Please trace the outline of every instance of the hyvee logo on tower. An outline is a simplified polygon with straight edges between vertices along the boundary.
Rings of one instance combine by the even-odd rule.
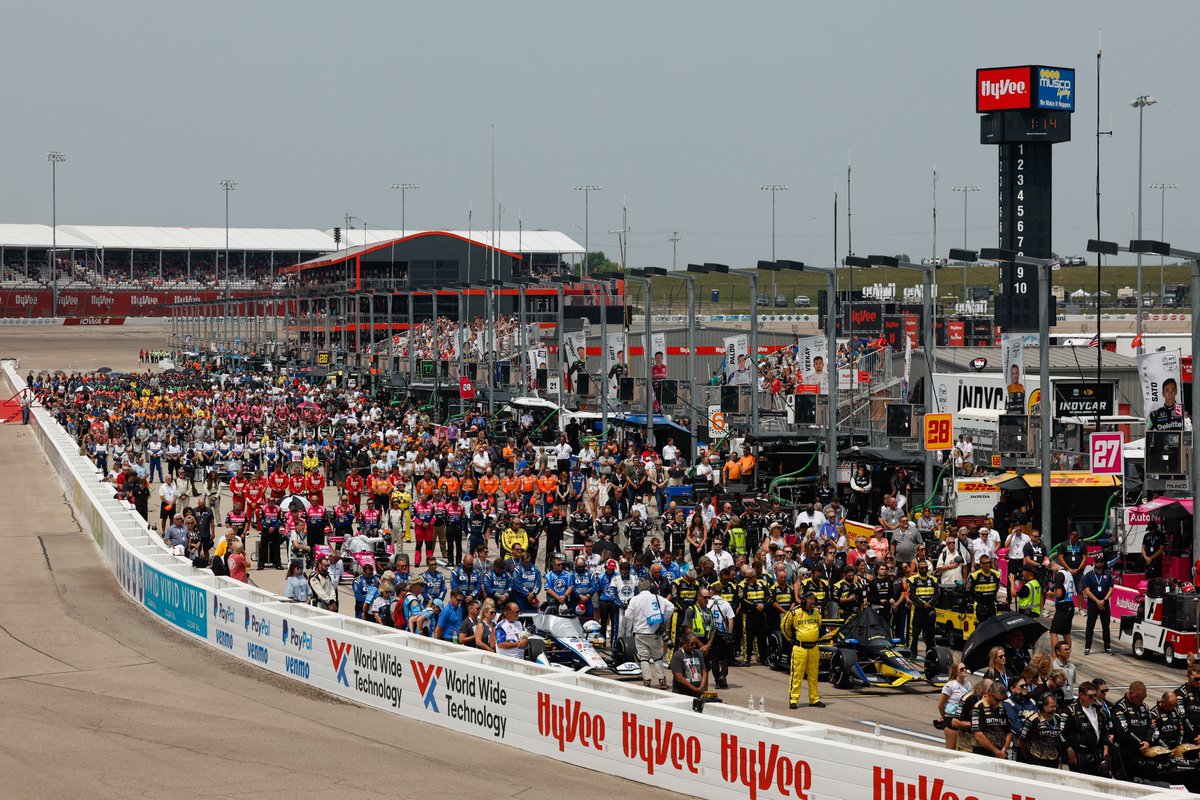
[[[451,669],[409,660],[426,709],[438,714],[443,713],[437,701],[439,679],[444,679],[445,716],[488,731],[495,739],[505,739],[508,718],[492,711],[495,706],[506,707],[508,703],[508,692],[496,679],[478,675],[459,673]]]
[[[396,656],[388,652],[364,648],[358,645],[326,638],[327,646],[338,682],[373,700],[384,700],[394,708],[399,708],[402,696],[402,689],[396,682],[403,677],[403,665]],[[352,664],[354,680],[352,685],[347,674],[347,666]]]

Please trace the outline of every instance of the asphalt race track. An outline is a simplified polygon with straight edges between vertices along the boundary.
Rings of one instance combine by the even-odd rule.
[[[642,798],[679,796],[540,758],[334,699],[222,655],[179,634],[126,601],[89,538],[81,533],[36,442],[18,425],[0,426],[7,480],[0,484],[0,499],[8,513],[0,529],[0,555],[16,568],[0,587],[0,720],[6,733],[0,751],[3,797],[126,797],[139,791],[150,795],[322,798],[346,789],[357,797],[396,796],[398,787],[415,780],[438,781],[440,798],[593,796],[632,789]],[[932,727],[937,691],[930,687],[846,693],[821,685],[827,709],[788,711],[786,676],[756,666],[732,669],[725,702],[738,705],[763,695],[767,710],[868,732],[879,722],[881,735],[940,744],[942,735]],[[43,369],[137,369],[137,350],[163,347],[169,323],[139,324],[115,328],[0,328],[0,356],[21,358],[21,373]],[[1114,642],[1116,656],[1083,656],[1082,618],[1079,614],[1074,648],[1079,680],[1104,676],[1114,701],[1132,679],[1151,685],[1150,698],[1183,682],[1183,670],[1132,658],[1126,645]],[[250,572],[253,583],[281,592],[282,571]]]

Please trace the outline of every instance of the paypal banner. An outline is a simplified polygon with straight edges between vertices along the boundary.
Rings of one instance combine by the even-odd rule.
[[[1075,108],[1075,69],[1042,66],[1036,68],[1036,108],[1041,109],[1073,112]]]

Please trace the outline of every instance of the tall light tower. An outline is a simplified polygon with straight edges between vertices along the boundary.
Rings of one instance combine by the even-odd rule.
[[[56,165],[66,161],[65,154],[59,151],[49,151],[47,158],[52,168],[52,244],[50,262],[51,268],[50,272],[52,285],[52,317],[57,317],[58,291],[57,262],[56,257],[57,248],[56,235],[57,231],[56,224]]]
[[[574,190],[583,192],[585,196],[585,251],[583,263],[581,266],[581,277],[587,277],[587,261],[589,254],[589,226],[590,218],[589,201],[590,193],[597,191],[601,191],[603,187],[596,185],[588,185],[574,185]]]
[[[1138,186],[1136,236],[1138,240],[1142,240],[1143,170],[1143,154],[1144,108],[1158,103],[1155,97],[1148,95],[1140,95],[1130,102],[1130,106],[1137,109],[1139,113],[1138,170]],[[1136,328],[1139,340],[1143,332],[1143,286],[1142,255],[1139,251],[1136,255],[1137,277],[1137,299]],[[1138,349],[1139,354],[1143,353],[1143,349],[1140,345]]]
[[[225,262],[226,268],[225,272],[226,286],[227,294],[230,290],[229,232],[229,196],[230,192],[236,189],[238,185],[237,180],[227,179],[223,179],[218,182],[225,194]]]
[[[1179,188],[1177,183],[1151,183],[1148,188],[1160,190],[1161,195],[1160,204],[1160,241],[1165,241],[1165,195],[1167,190]],[[1160,302],[1165,303],[1165,256],[1160,256]]]
[[[400,190],[402,198],[402,239],[406,234],[406,194],[407,190],[411,190],[420,189],[419,185],[412,183],[392,183],[389,187],[393,190]]]
[[[769,191],[771,195],[771,260],[776,261],[776,196],[778,192],[787,191],[789,186],[781,184],[765,184],[758,187],[763,191]],[[777,291],[775,275],[772,271],[771,307],[774,314]],[[757,305],[757,298],[751,298],[751,314],[756,313]]]
[[[952,192],[962,192],[964,202],[963,209],[963,250],[967,249],[968,233],[968,200],[970,193],[980,191],[980,186],[972,186],[964,185],[960,186],[951,186]],[[965,302],[967,298],[967,288],[968,284],[967,267],[967,263],[964,261],[963,272],[963,301]]]

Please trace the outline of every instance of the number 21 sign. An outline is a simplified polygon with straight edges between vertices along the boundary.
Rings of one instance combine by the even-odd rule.
[[[1092,475],[1111,475],[1122,476],[1124,471],[1123,456],[1124,433],[1116,432],[1110,433],[1091,433],[1090,438],[1091,470]]]

